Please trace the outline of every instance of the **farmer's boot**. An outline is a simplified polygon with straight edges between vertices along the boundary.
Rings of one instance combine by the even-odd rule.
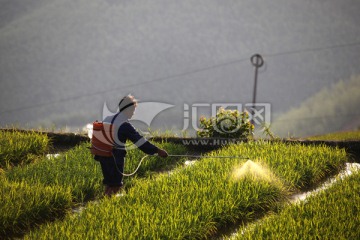
[[[105,191],[104,195],[108,197],[112,197],[111,196],[116,194],[121,190],[121,186],[116,186],[110,187],[112,186],[107,186],[105,187]]]
[[[111,195],[116,195],[119,191],[120,193],[121,187],[121,186],[113,186],[115,187],[111,187]]]
[[[105,190],[104,195],[108,197],[110,197],[112,194],[112,187],[106,185],[105,188]]]

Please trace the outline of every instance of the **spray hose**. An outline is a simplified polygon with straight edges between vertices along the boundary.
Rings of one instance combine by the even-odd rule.
[[[229,158],[246,159],[250,159],[250,158],[242,156],[215,156],[197,155],[183,155],[169,154],[168,157],[180,157],[197,158]],[[149,156],[157,156],[157,154],[153,154],[155,155],[146,155],[142,157],[137,167],[134,172],[127,174],[122,172],[118,169],[114,155],[113,156],[115,164],[116,167],[118,172],[122,174],[124,176],[128,176],[126,177],[132,176],[137,172],[141,165],[143,161],[144,160]]]

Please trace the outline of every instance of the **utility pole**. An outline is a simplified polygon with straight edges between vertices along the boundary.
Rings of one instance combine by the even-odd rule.
[[[252,113],[252,116],[251,122],[254,126],[254,117],[253,119],[255,107],[256,101],[256,97],[257,83],[258,73],[258,69],[263,66],[264,62],[264,61],[261,55],[259,54],[253,54],[255,55],[251,56],[250,60],[252,64],[255,68],[254,88],[253,91],[253,99],[252,103],[253,103],[251,115]]]

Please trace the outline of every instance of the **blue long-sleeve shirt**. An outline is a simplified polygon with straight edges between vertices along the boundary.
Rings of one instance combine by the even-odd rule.
[[[130,140],[134,145],[129,146],[128,148],[132,146],[139,148],[139,149],[147,154],[152,155],[158,152],[158,148],[154,145],[152,144],[148,141],[136,131],[132,124],[127,121],[126,121],[121,124],[121,125],[118,130],[117,135],[118,139],[121,143],[125,144],[127,140]],[[125,157],[126,155],[126,150],[123,145],[118,148],[114,148],[114,153],[120,157]]]

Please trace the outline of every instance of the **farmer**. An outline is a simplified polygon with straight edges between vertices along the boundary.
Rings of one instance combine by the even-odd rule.
[[[114,157],[104,157],[95,155],[95,160],[100,162],[103,175],[103,183],[105,186],[105,196],[111,196],[119,192],[123,184],[124,160],[125,160],[126,152],[125,146],[126,140],[130,140],[134,144],[126,148],[137,147],[145,153],[150,155],[157,154],[161,157],[167,157],[168,153],[164,150],[157,147],[149,142],[141,136],[129,122],[133,115],[137,106],[137,100],[132,95],[128,95],[121,100],[119,104],[119,112],[113,115],[105,117],[103,123],[113,124],[113,128],[112,133],[115,144],[112,152]]]

